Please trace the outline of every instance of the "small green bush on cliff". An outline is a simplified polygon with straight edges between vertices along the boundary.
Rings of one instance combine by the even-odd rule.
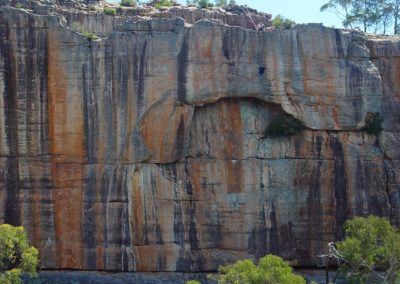
[[[83,25],[78,22],[73,22],[71,26],[71,29],[76,32],[83,34],[89,41],[92,41],[96,39],[97,37],[94,33],[87,30],[86,29]]]
[[[103,10],[105,14],[110,15],[114,15],[116,14],[116,10],[115,8],[107,7],[105,8],[103,9],[105,10]]]
[[[2,224],[0,227],[0,283],[5,284],[18,284],[22,283],[22,274],[25,273],[33,277],[37,276],[37,269],[39,261],[37,249],[29,245],[26,233],[23,227],[15,227],[8,224]]]
[[[294,118],[289,116],[284,115],[282,116],[276,117],[276,118],[272,120],[268,126],[265,131],[265,134],[268,138],[268,136],[273,137],[286,137],[295,135],[299,133],[305,129],[304,124],[300,121]]]
[[[361,129],[371,135],[379,135],[379,133],[383,130],[382,126],[382,122],[385,120],[381,117],[379,112],[374,112],[376,113],[368,113],[365,118],[365,124],[363,128]]]
[[[133,7],[137,5],[135,4],[137,4],[135,0],[121,0],[120,3],[121,6],[129,7]]]
[[[211,275],[208,277],[219,282],[217,283],[237,283],[260,284],[269,283],[292,284],[304,284],[306,283],[305,279],[300,276],[293,273],[293,270],[288,263],[278,256],[268,255],[261,258],[258,264],[256,264],[250,260],[242,260],[228,266],[220,266],[218,276]]]

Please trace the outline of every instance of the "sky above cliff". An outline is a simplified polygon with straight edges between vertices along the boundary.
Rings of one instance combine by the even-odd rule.
[[[342,27],[341,20],[337,16],[330,12],[320,12],[319,8],[329,0],[308,0],[304,1],[298,0],[286,0],[282,1],[270,0],[235,0],[239,4],[246,4],[250,7],[254,8],[260,11],[272,14],[273,17],[279,14],[285,17],[293,20],[297,23],[322,23],[327,27],[334,26],[338,28]]]
[[[334,26],[338,28],[342,26],[340,19],[330,12],[320,12],[319,8],[329,0],[308,0],[304,1],[298,0],[286,0],[282,1],[270,0],[235,0],[239,4],[245,4],[260,11],[272,14],[273,17],[279,14],[285,17],[293,20],[297,23],[323,23],[324,25],[329,27]],[[178,0],[179,3],[185,4],[187,0]],[[120,0],[111,0],[107,1],[116,3]]]

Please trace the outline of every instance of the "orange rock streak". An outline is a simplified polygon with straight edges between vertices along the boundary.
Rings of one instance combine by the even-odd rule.
[[[84,150],[83,146],[84,136],[83,120],[72,113],[79,113],[79,98],[77,98],[77,94],[73,94],[67,90],[66,66],[64,66],[57,46],[58,38],[54,31],[49,34],[47,45],[48,49],[48,115],[50,146],[49,152],[51,156],[51,175],[54,187],[53,192],[55,227],[57,258],[57,267],[64,268],[78,269],[82,267],[83,254],[82,256],[82,230],[81,226],[82,214],[82,188],[83,172]]]

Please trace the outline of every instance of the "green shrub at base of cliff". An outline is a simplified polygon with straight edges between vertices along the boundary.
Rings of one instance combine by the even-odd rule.
[[[295,135],[299,133],[305,129],[304,124],[300,121],[292,117],[286,116],[279,116],[272,120],[268,126],[265,131],[265,136],[268,137],[287,137]]]
[[[32,277],[37,277],[37,269],[39,261],[38,256],[38,252],[36,248],[29,246],[26,233],[23,227],[15,227],[8,224],[0,225],[0,283],[5,284],[18,284],[22,283],[22,274],[25,273]]]
[[[361,217],[356,217],[346,222],[344,227],[345,231],[345,239],[335,245],[336,246],[341,263],[339,269],[350,283],[400,283],[400,234],[398,230],[392,226],[387,219],[374,216],[368,216],[367,218]]]
[[[260,284],[269,283],[292,284],[305,284],[306,282],[304,278],[293,273],[293,270],[288,263],[278,256],[272,255],[268,255],[261,258],[258,264],[256,264],[252,261],[247,259],[245,260],[238,261],[232,265],[219,267],[219,275],[209,275],[210,279],[218,281],[218,283],[239,283]]]
[[[115,8],[107,7],[105,8],[103,9],[105,10],[103,10],[105,14],[110,15],[114,15],[116,14],[116,10]]]
[[[185,283],[187,284],[201,284],[201,282],[194,280],[190,280]]]
[[[136,1],[134,0],[121,0],[120,3],[121,6],[129,7],[133,7],[136,6]]]
[[[371,113],[372,112],[368,113],[367,114],[365,118],[365,124],[363,128],[360,130],[362,130],[371,135],[379,135],[379,133],[383,130],[382,125],[382,124],[384,120],[381,116],[379,112]]]

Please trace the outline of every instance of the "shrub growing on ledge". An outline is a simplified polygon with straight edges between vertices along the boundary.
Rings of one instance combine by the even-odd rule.
[[[120,3],[121,6],[132,7],[136,6],[136,1],[134,0],[121,0]]]
[[[115,8],[107,7],[105,8],[103,9],[105,10],[103,10],[105,14],[110,15],[114,15],[116,14],[116,10]]]
[[[266,127],[265,134],[266,136],[277,137],[286,137],[295,135],[299,133],[304,130],[304,124],[300,121],[292,117],[286,116],[279,116],[271,121],[267,128]]]
[[[385,120],[381,117],[379,112],[371,113],[372,112],[368,113],[367,114],[365,118],[365,124],[363,128],[361,129],[371,135],[377,135],[383,130],[382,126],[382,122]]]
[[[71,26],[71,29],[76,32],[83,34],[89,41],[92,41],[96,39],[97,37],[94,33],[89,31],[85,29],[85,27],[78,22],[73,22]]]

